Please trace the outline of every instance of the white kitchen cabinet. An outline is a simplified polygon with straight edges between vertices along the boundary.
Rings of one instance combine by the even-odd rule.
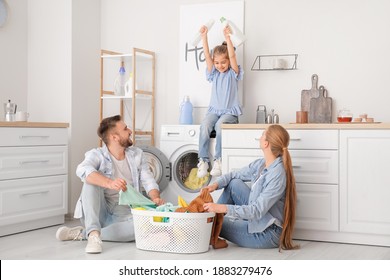
[[[1,136],[0,141],[0,236],[38,228],[63,223],[64,216],[67,212],[68,175],[68,141],[67,124],[31,123],[31,127],[26,123],[0,123]]]
[[[349,130],[340,132],[340,232],[351,233],[374,234],[373,239],[387,239],[387,244],[390,244],[390,166],[389,162],[390,158],[390,130],[372,130],[368,131],[360,130]]]
[[[297,205],[296,220],[296,228],[303,229],[312,229],[334,231],[338,230],[338,130],[329,130],[325,131],[315,130],[308,131],[304,130],[289,130],[290,138],[289,150],[292,159],[293,169],[296,180],[298,201]],[[263,155],[259,145],[259,140],[264,130],[248,129],[222,129],[222,157],[223,173],[239,169],[243,167]]]
[[[297,190],[296,225],[293,238],[298,239],[390,246],[390,173],[389,169],[390,149],[390,124],[307,124],[303,125],[289,124],[283,125],[288,131],[290,135],[290,141],[289,150],[291,155]],[[222,132],[222,157],[223,173],[239,168],[261,156],[258,142],[262,132],[267,125],[224,125]]]

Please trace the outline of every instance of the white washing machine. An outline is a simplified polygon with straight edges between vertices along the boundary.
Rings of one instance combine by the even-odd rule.
[[[213,179],[210,175],[202,180],[197,178],[196,175],[198,161],[199,139],[199,133],[200,125],[164,125],[161,127],[160,146],[160,150],[153,147],[144,147],[143,149],[146,154],[149,154],[148,160],[156,179],[160,187],[161,196],[165,201],[170,202],[174,205],[177,205],[178,196],[181,196],[185,201],[189,202],[199,195],[199,191],[202,187],[212,183]],[[215,149],[215,138],[211,138],[210,144],[209,155],[210,162],[213,163],[213,156]],[[212,192],[213,200],[216,202],[222,192],[220,190]],[[212,169],[209,164],[209,171]]]

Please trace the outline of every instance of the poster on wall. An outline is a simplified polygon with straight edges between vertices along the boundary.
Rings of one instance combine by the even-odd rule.
[[[206,25],[211,20],[215,21],[208,33],[208,40],[210,51],[217,45],[220,45],[224,41],[223,28],[220,18],[223,17],[234,23],[238,28],[244,32],[244,1],[231,1],[224,2],[201,4],[182,5],[180,11],[180,99],[180,104],[185,96],[188,95],[194,107],[208,107],[211,93],[211,83],[206,80],[206,64],[201,40],[196,47],[191,44],[193,42],[202,25]],[[236,54],[238,63],[243,69],[243,45],[239,45],[236,49]],[[243,103],[243,83],[239,82],[239,90],[240,102]]]

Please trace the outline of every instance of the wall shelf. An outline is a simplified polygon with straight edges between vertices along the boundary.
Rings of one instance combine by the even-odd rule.
[[[257,56],[253,63],[251,70],[254,71],[264,71],[287,70],[296,70],[297,68],[297,62],[298,54],[286,54],[282,55],[261,55]]]

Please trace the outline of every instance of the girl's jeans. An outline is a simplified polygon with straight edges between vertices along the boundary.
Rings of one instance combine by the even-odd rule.
[[[87,238],[89,233],[94,230],[100,231],[100,237],[102,240],[113,241],[135,241],[134,232],[133,219],[131,214],[131,210],[129,206],[122,205],[118,205],[118,199],[107,199],[104,194],[104,188],[84,183],[81,194],[81,200],[83,213],[83,217],[81,218],[81,222],[85,228],[84,238]]]
[[[252,233],[248,233],[248,221],[246,220],[230,218],[225,216],[220,236],[242,247],[255,248],[277,248],[279,245],[279,240],[282,230],[282,229],[274,224],[270,226],[262,232]],[[251,190],[241,179],[233,179],[225,188],[218,201],[219,204],[244,205],[248,204],[249,195]]]
[[[200,127],[199,148],[199,158],[204,161],[209,162],[209,152],[210,138],[210,134],[214,129],[216,132],[216,143],[214,160],[221,159],[221,125],[224,123],[234,124],[238,123],[238,117],[233,115],[222,115],[218,116],[218,114],[208,113],[205,118],[202,122]]]

